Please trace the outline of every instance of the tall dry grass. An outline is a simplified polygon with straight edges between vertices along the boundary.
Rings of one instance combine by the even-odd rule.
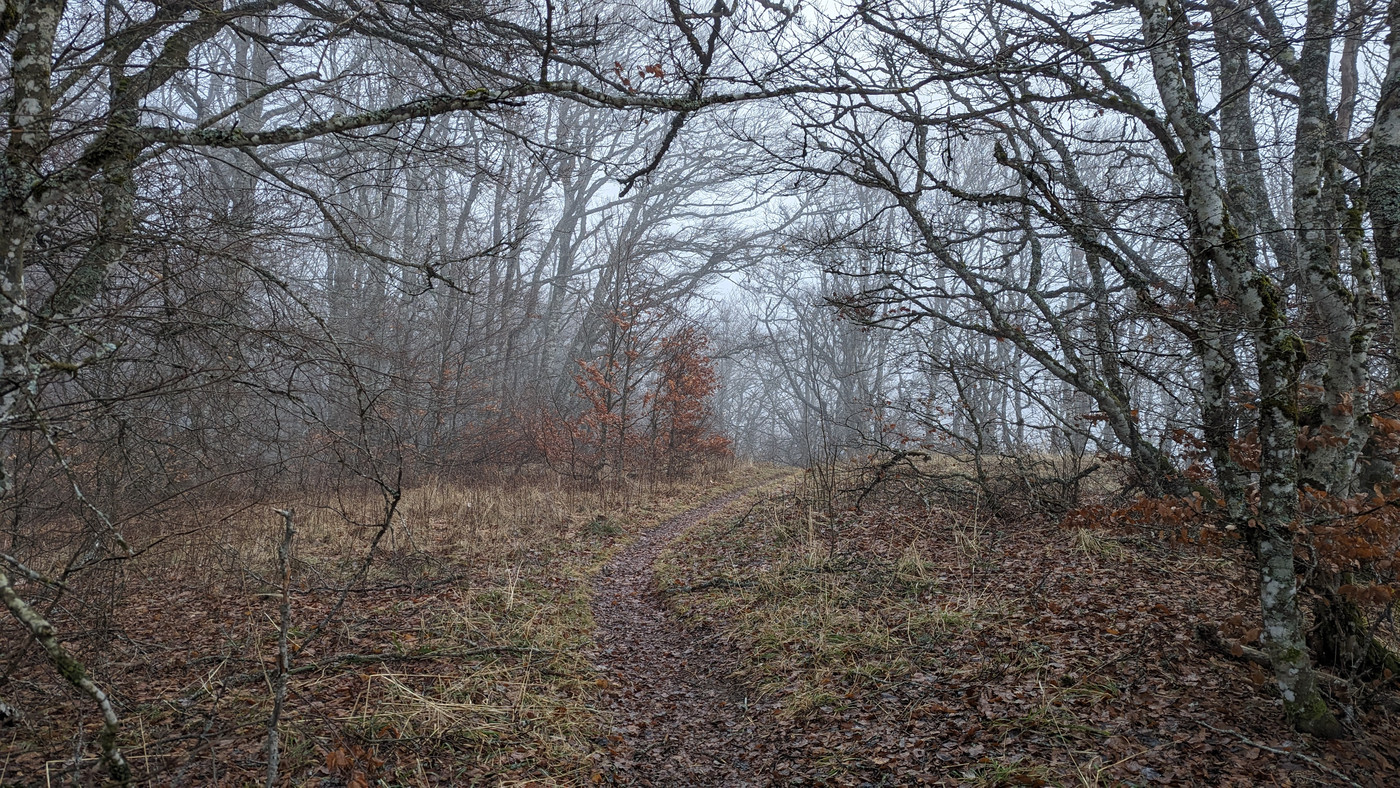
[[[427,774],[446,775],[447,784],[499,783],[586,784],[605,723],[593,710],[597,679],[587,658],[593,626],[589,605],[592,579],[609,556],[649,526],[768,471],[742,465],[706,467],[685,478],[586,485],[543,472],[480,472],[465,480],[431,476],[406,485],[388,520],[385,500],[373,487],[302,490],[262,495],[254,506],[226,497],[224,507],[204,506],[200,521],[135,524],[133,544],[151,548],[121,565],[122,584],[103,587],[114,608],[111,637],[71,641],[98,680],[123,702],[124,743],[152,784],[236,784],[257,779],[271,700],[266,679],[276,647],[278,508],[295,509],[292,584],[293,673],[282,725],[282,774],[294,785],[325,772],[346,783],[357,773],[369,784],[432,784]],[[80,782],[91,777],[91,746],[91,723],[75,705],[16,735],[4,783],[76,774]],[[9,700],[40,709],[63,685],[32,653],[13,670],[20,691],[6,693]],[[82,631],[81,604],[72,617],[54,616],[62,632]],[[323,631],[316,627],[341,595],[349,599]],[[361,573],[371,538],[384,527],[369,570]],[[77,599],[88,593],[80,577],[69,592]]]

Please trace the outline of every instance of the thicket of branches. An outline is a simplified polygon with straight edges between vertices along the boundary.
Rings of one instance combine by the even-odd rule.
[[[988,3],[861,2],[826,41],[825,51],[848,78],[883,95],[809,96],[785,102],[791,121],[782,135],[753,136],[815,207],[801,240],[825,284],[820,294],[850,325],[886,337],[859,341],[878,352],[838,379],[875,388],[864,401],[853,447],[872,447],[883,464],[936,453],[971,462],[973,480],[987,485],[990,466],[1019,473],[1039,461],[1067,491],[1101,460],[1124,471],[1123,507],[1076,512],[1078,518],[1199,527],[1248,542],[1258,562],[1264,643],[1290,717],[1300,729],[1332,737],[1341,730],[1315,679],[1317,662],[1359,679],[1390,684],[1400,667],[1391,647],[1397,556],[1396,477],[1400,261],[1397,257],[1399,4],[1321,0],[1304,3],[1148,0],[1063,10],[999,0]]]
[[[775,10],[671,5],[569,9],[553,3],[263,2],[217,4],[36,1],[0,4],[7,128],[0,209],[0,415],[4,529],[0,595],[33,641],[3,644],[6,674],[38,644],[63,676],[102,709],[102,753],[113,780],[131,774],[116,745],[118,710],[72,654],[101,652],[102,642],[63,643],[46,617],[73,604],[81,613],[64,621],[100,619],[122,602],[119,566],[188,536],[217,541],[230,513],[299,490],[328,490],[356,511],[364,498],[384,502],[346,584],[362,582],[406,486],[428,474],[463,477],[481,468],[545,465],[581,479],[610,482],[644,473],[675,473],[729,449],[712,428],[713,364],[690,302],[707,282],[745,263],[752,232],[734,221],[748,206],[732,185],[740,143],[707,144],[681,127],[720,124],[725,117],[693,118],[704,107],[809,88],[773,80],[774,55],[751,55],[786,22]]]
[[[555,2],[375,3],[266,0],[222,5],[6,0],[0,7],[7,131],[0,209],[0,411],[5,531],[0,594],[62,673],[105,710],[108,767],[121,780],[114,709],[63,648],[34,603],[176,536],[182,524],[261,491],[331,485],[382,498],[391,518],[406,474],[542,464],[579,478],[609,483],[727,452],[827,466],[843,457],[875,454],[880,463],[939,453],[969,462],[980,485],[1007,468],[1049,467],[1070,510],[1078,482],[1097,465],[1123,471],[1121,506],[1074,516],[1206,526],[1248,543],[1258,559],[1265,648],[1293,721],[1322,736],[1340,732],[1317,684],[1315,663],[1383,683],[1400,670],[1385,642],[1396,588],[1396,452],[1400,431],[1400,3],[1138,0],[1057,11],[1022,2],[864,2],[832,9],[764,2],[660,3],[571,8]]]

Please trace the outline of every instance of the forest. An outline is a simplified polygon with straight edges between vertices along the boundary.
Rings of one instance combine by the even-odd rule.
[[[0,786],[898,786],[1400,786],[1400,0],[0,0],[0,512]]]

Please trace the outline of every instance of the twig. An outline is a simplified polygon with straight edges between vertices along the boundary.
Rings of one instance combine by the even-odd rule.
[[[28,579],[35,582],[55,587],[66,589],[66,585],[60,580],[52,579],[32,569],[8,554],[0,553],[0,559],[10,564],[17,571]]]
[[[0,598],[13,615],[28,631],[32,639],[39,643],[59,673],[72,685],[94,701],[101,711],[103,723],[98,739],[103,761],[113,782],[123,786],[130,784],[131,770],[121,752],[117,742],[120,724],[114,707],[106,693],[89,678],[83,665],[73,658],[61,644],[51,623],[16,593],[7,575],[0,569]]]
[[[366,664],[474,657],[500,653],[516,653],[547,656],[557,654],[554,650],[530,647],[501,645],[462,650],[427,652],[416,654],[342,654],[317,662],[290,669],[286,675],[294,676],[326,669],[342,663]],[[218,681],[220,685],[227,687],[250,682],[265,678],[268,672],[264,670],[231,675]],[[198,689],[187,692],[186,697],[198,694]]]
[[[370,586],[350,587],[322,585],[313,585],[290,590],[293,595],[310,595],[326,592],[342,594],[368,594],[396,590],[424,591],[455,583],[468,576],[464,574],[455,574],[432,580],[423,580]]]
[[[283,537],[278,550],[279,569],[282,575],[282,585],[278,645],[278,671],[274,693],[274,705],[268,725],[267,747],[268,753],[267,774],[265,784],[266,788],[274,788],[277,781],[280,756],[278,727],[286,696],[288,677],[291,671],[291,657],[287,639],[290,622],[291,547],[296,531],[294,527],[294,510],[277,510],[283,521]]]
[[[357,587],[364,580],[375,557],[380,543],[393,524],[393,520],[402,497],[402,467],[398,471],[398,478],[392,486],[382,481],[377,481],[384,496],[384,514],[382,522],[377,525],[377,531],[372,538],[364,559],[351,582],[343,589],[336,601],[318,623],[302,641],[301,646],[304,648],[319,637],[333,621],[349,597],[352,588]]]
[[[1232,644],[1227,642],[1217,629],[1201,621],[1196,627],[1196,634],[1203,642],[1222,654],[1234,659],[1253,663],[1269,669],[1273,669],[1273,664],[1269,657],[1262,651],[1239,643]],[[1240,649],[1238,654],[1233,650],[1237,647]]]
[[[455,658],[466,658],[496,653],[516,653],[552,656],[556,653],[554,650],[519,646],[489,646],[472,649],[437,652],[427,652],[420,654],[344,654],[295,669],[291,673],[311,672],[342,663],[364,664],[389,662]]]
[[[1217,728],[1205,722],[1199,722],[1202,726],[1218,733],[1233,735],[1243,742],[1259,749],[1278,755],[1290,755],[1298,758],[1345,782],[1349,785],[1361,788],[1361,785],[1340,772],[1328,766],[1317,759],[1299,752],[1275,748],[1252,740],[1235,730]]]
[[[744,525],[757,507],[771,500],[765,497],[762,497],[755,500],[749,507],[741,517],[737,518],[731,526],[725,531],[726,535],[731,534],[736,530]]]

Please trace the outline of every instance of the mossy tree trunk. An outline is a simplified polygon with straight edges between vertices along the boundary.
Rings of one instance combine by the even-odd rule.
[[[15,618],[41,647],[59,674],[74,687],[88,697],[100,708],[103,724],[97,739],[110,780],[119,785],[128,785],[131,779],[131,770],[117,743],[120,726],[119,719],[109,697],[88,675],[83,665],[69,654],[59,641],[54,627],[36,610],[18,595],[7,575],[0,569],[0,599]]]
[[[1143,36],[1149,54],[1158,95],[1180,149],[1173,162],[1187,216],[1195,278],[1214,277],[1237,296],[1239,312],[1253,338],[1259,391],[1260,497],[1259,512],[1250,534],[1259,562],[1259,581],[1264,647],[1274,665],[1275,677],[1288,717],[1298,730],[1332,738],[1340,734],[1340,726],[1321,697],[1304,634],[1303,617],[1299,606],[1293,530],[1298,518],[1298,463],[1297,456],[1299,372],[1305,357],[1300,339],[1290,330],[1281,292],[1257,262],[1228,215],[1211,120],[1201,110],[1189,51],[1176,45],[1191,29],[1184,9],[1178,0],[1138,0]]]

